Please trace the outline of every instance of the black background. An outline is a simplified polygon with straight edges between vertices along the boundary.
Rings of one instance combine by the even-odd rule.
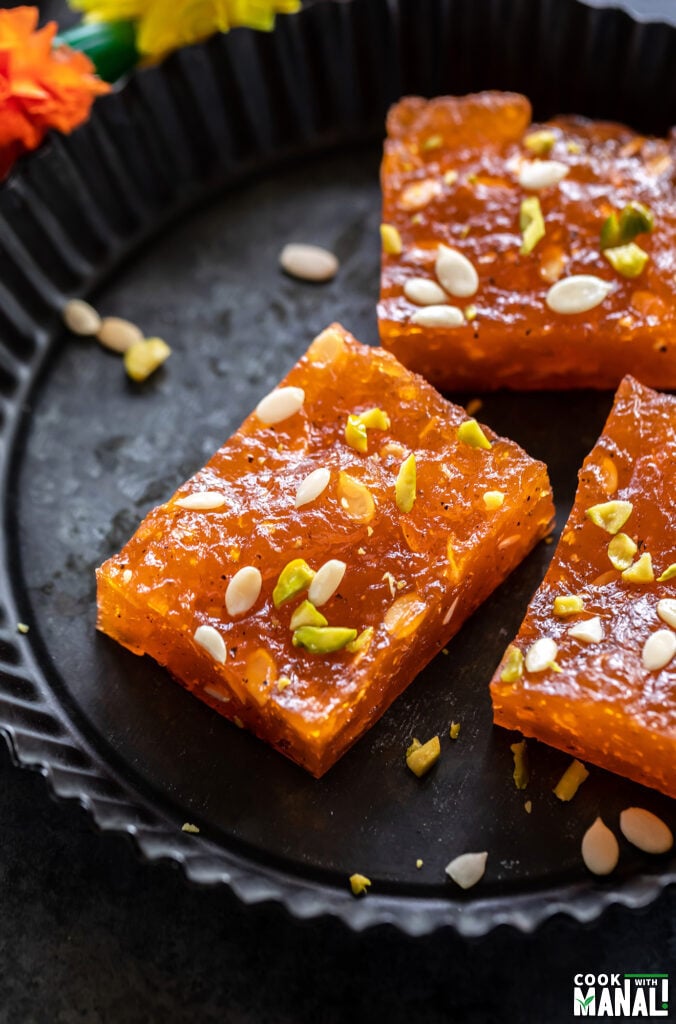
[[[0,748],[0,1021],[47,1024],[215,1021],[237,1024],[334,1023],[348,1019],[401,1022],[555,1022],[572,1020],[572,978],[577,971],[668,971],[676,959],[675,899],[673,888],[648,910],[637,915],[615,907],[593,926],[583,927],[564,919],[553,919],[532,938],[504,929],[479,942],[465,942],[448,931],[412,941],[387,928],[356,936],[331,920],[300,924],[275,907],[244,908],[225,890],[200,890],[187,885],[179,871],[170,866],[140,864],[129,841],[96,834],[86,814],[74,805],[53,803],[41,778],[13,767],[5,747]],[[47,4],[44,13],[73,21],[57,4]]]

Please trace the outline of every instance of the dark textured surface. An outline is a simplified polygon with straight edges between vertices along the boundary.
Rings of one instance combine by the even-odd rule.
[[[495,1021],[562,1021],[571,1019],[572,975],[576,970],[666,970],[674,961],[673,891],[646,914],[634,915],[615,908],[593,930],[555,919],[534,940],[503,931],[478,944],[467,944],[447,932],[414,942],[387,929],[355,937],[333,922],[297,925],[276,909],[244,909],[224,890],[206,891],[187,886],[176,870],[139,866],[127,841],[94,835],[81,811],[48,803],[43,782],[11,769],[3,752],[0,763],[3,772],[1,881],[3,990],[0,1019],[11,1021],[72,1021],[223,1020],[236,1022],[343,1021],[349,1012],[363,1019],[490,1022]],[[490,422],[507,432],[513,427],[507,406],[492,408]],[[145,479],[127,500],[136,507],[153,500]],[[59,593],[55,594],[67,613],[70,597],[76,609],[83,594]],[[576,420],[599,406],[580,397]],[[116,527],[122,539],[133,523],[122,518]],[[174,470],[179,477],[189,470],[178,459]],[[158,307],[151,303],[144,308],[156,315]]]
[[[213,1024],[344,1024],[345,1020],[438,1024],[562,1024],[572,1019],[572,976],[578,971],[663,971],[673,967],[676,956],[676,900],[673,890],[652,910],[637,915],[616,908],[591,929],[556,918],[530,939],[502,929],[483,942],[468,944],[447,932],[414,941],[385,928],[357,937],[333,922],[297,923],[275,908],[244,908],[225,889],[207,890],[187,886],[179,871],[163,865],[139,865],[127,840],[96,835],[84,813],[70,805],[53,805],[40,778],[11,768],[6,752],[0,747],[0,904],[3,910],[0,931],[1,1021],[11,1024]]]
[[[205,838],[302,879],[327,884],[343,896],[346,914],[370,912],[383,894],[473,904],[475,895],[495,902],[495,913],[509,912],[511,902],[553,888],[534,903],[546,917],[554,900],[592,893],[587,914],[610,887],[593,887],[578,855],[581,835],[599,812],[612,824],[625,805],[648,806],[676,827],[672,802],[597,769],[572,805],[562,806],[550,793],[570,758],[544,745],[530,744],[532,778],[526,794],[514,789],[509,733],[493,727],[487,682],[520,621],[554,548],[541,543],[356,747],[319,782],[226,722],[174,685],[154,662],[133,655],[95,633],[94,567],[123,544],[151,506],[161,501],[205,461],[305,349],[314,333],[338,318],[366,342],[377,343],[373,299],[378,283],[378,148],[359,148],[265,173],[175,224],[126,265],[92,297],[103,314],[117,313],[170,340],[175,352],[166,367],[141,387],[129,384],[118,359],[88,341],[61,335],[41,381],[28,397],[10,476],[16,491],[12,578],[19,583],[20,616],[33,626],[21,645],[33,649],[67,715],[90,741],[100,764],[114,766],[123,784],[166,813],[177,829],[185,819],[199,824]],[[577,392],[569,395],[487,395],[479,415],[550,465],[561,527],[572,501],[578,467],[601,429],[609,404],[609,394]],[[325,288],[297,282],[279,272],[276,258],[284,241],[309,239],[337,252],[341,273]],[[448,860],[464,851],[486,849],[490,854],[485,880],[465,903],[443,874]],[[413,738],[442,734],[443,755],[434,772],[421,783],[403,765],[403,752]],[[670,868],[669,859],[653,861],[625,844],[615,883]],[[344,880],[356,869],[373,879],[373,891],[364,906],[351,905]],[[453,718],[462,723],[460,740],[451,743],[446,731]],[[526,797],[534,803],[530,817],[523,808]]]

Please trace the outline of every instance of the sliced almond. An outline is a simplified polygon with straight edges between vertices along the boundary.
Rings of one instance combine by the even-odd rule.
[[[583,860],[588,870],[597,875],[602,876],[610,874],[616,867],[619,857],[619,846],[615,836],[599,816],[586,832],[582,840],[581,849]]]
[[[620,815],[620,828],[622,833],[629,842],[644,852],[654,854],[661,854],[670,850],[673,845],[673,834],[664,821],[654,814],[642,808],[631,807],[622,811]]]
[[[484,851],[479,853],[466,853],[455,858],[445,868],[446,874],[464,890],[468,889],[478,883],[485,873],[488,853]]]
[[[253,566],[243,566],[230,580],[226,589],[225,602],[228,614],[234,617],[244,614],[250,610],[259,598],[262,586],[262,576],[259,570]]]

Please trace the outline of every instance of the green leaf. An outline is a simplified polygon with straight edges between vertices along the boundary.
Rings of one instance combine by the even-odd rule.
[[[135,43],[135,25],[130,21],[104,22],[86,22],[61,32],[54,40],[54,45],[65,44],[86,54],[93,63],[99,76],[107,82],[114,82],[134,68],[139,60],[139,56]]]

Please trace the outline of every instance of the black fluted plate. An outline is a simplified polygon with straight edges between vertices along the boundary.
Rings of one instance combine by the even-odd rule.
[[[674,858],[652,860],[623,844],[620,867],[606,883],[587,877],[578,854],[581,834],[599,812],[611,825],[628,804],[647,806],[676,826],[673,802],[597,769],[571,805],[561,805],[550,792],[569,759],[552,749],[531,743],[532,778],[526,793],[512,785],[511,735],[492,726],[487,682],[546,567],[552,548],[542,544],[353,750],[319,782],[191,698],[150,660],[137,658],[95,632],[94,567],[124,543],[144,515],[205,461],[328,322],[338,319],[365,342],[377,343],[379,153],[385,107],[403,93],[461,92],[486,86],[526,90],[542,117],[563,110],[623,118],[646,130],[665,130],[675,87],[668,72],[676,34],[665,26],[636,26],[624,13],[591,11],[577,3],[543,2],[452,4],[355,0],[351,5],[320,4],[280,21],[275,35],[236,32],[179,53],[159,68],[140,73],[96,108],[90,123],[69,139],[57,138],[20,167],[0,193],[0,382],[4,528],[0,645],[0,727],[10,737],[16,760],[48,774],[55,794],[80,799],[102,828],[129,832],[147,858],[173,857],[198,883],[227,882],[244,901],[278,900],[300,917],[331,913],[357,928],[388,921],[415,935],[449,923],[465,934],[481,934],[504,922],[529,930],[557,911],[592,920],[611,902],[645,906],[676,876]],[[603,426],[610,394],[487,394],[480,417],[549,464],[562,523],[573,499],[577,468]],[[170,362],[143,386],[131,385],[114,355],[62,332],[58,311],[71,294],[89,294],[103,313],[126,316],[173,345]],[[324,243],[342,259],[339,277],[324,287],[292,281],[277,270],[277,252],[289,239]],[[488,870],[480,886],[464,895],[443,875],[446,862],[463,851],[486,849]],[[404,767],[403,754],[412,736],[443,735],[443,757],[429,777],[418,781]],[[346,880],[356,870],[374,882],[366,899],[354,900]],[[462,722],[457,743],[446,736],[451,719]],[[185,821],[199,825],[198,837],[180,831]],[[647,42],[665,65],[645,60]],[[570,58],[583,39],[584,63]],[[18,620],[31,625],[27,636],[15,633]]]

